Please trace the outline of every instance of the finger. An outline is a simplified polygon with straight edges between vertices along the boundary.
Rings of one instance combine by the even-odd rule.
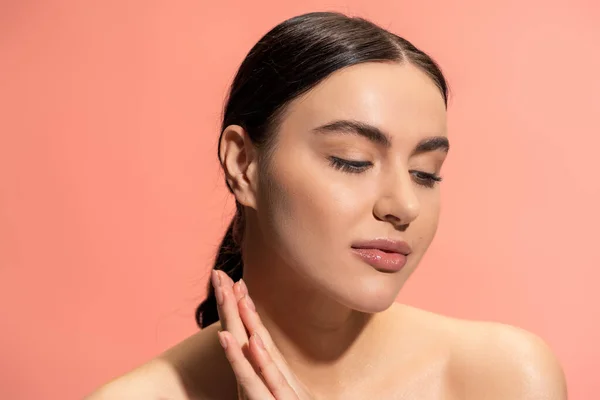
[[[239,306],[238,302],[244,297],[247,292],[247,289],[242,279],[234,283],[232,279],[225,273],[222,272],[220,273],[222,285],[226,291],[230,288],[233,295],[234,300],[237,313],[237,316],[234,321],[230,322],[226,321],[226,323],[233,324],[236,326],[231,329],[239,330],[239,334],[236,332],[232,332],[241,344],[247,344],[249,335],[247,334],[247,330],[244,325],[239,315]],[[232,309],[235,307],[231,304]],[[234,316],[230,314],[232,317]]]
[[[239,301],[240,316],[250,336],[257,334],[260,336],[266,350],[288,382],[291,384],[294,389],[298,390],[302,389],[300,384],[298,384],[294,374],[289,367],[283,356],[273,341],[268,331],[262,322],[249,295],[247,293],[247,287],[245,296]]]
[[[219,340],[239,384],[242,388],[249,400],[263,400],[275,399],[269,390],[243,353],[241,348],[236,339],[232,336],[230,332],[224,331],[218,332]]]
[[[282,362],[284,359],[282,355],[273,341],[271,336],[262,322],[253,302],[244,285],[245,295],[238,303],[240,317],[250,337],[255,333],[259,334],[264,344],[266,349],[277,362],[279,358]]]
[[[259,370],[266,385],[269,390],[276,399],[298,399],[297,395],[289,384],[287,379],[267,351],[259,335],[255,333],[250,337],[250,352],[254,362],[254,366]]]
[[[240,299],[243,295],[243,291],[241,288],[241,283],[242,279],[240,279],[240,281],[234,283],[230,276],[223,272],[220,272],[219,275],[220,275],[222,284],[228,287],[231,287],[236,299],[236,301]]]
[[[232,282],[230,278],[226,274],[221,271],[214,271],[211,278],[215,289],[215,294],[217,298],[217,307],[220,321],[223,329],[231,333],[240,346],[245,346],[248,342],[248,335],[239,314],[237,301],[235,299],[235,294],[233,293]]]

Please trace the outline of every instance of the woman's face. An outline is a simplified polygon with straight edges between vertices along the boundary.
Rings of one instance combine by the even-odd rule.
[[[446,127],[446,108],[440,91],[431,79],[417,67],[392,63],[366,63],[341,70],[333,74],[309,92],[289,104],[278,131],[272,154],[260,174],[256,202],[256,216],[261,237],[271,260],[280,260],[328,295],[351,308],[366,312],[381,312],[392,304],[403,284],[414,270],[434,237],[437,228],[440,205],[440,189],[437,181],[447,152]],[[386,245],[398,246],[394,251],[408,254],[384,254]]]

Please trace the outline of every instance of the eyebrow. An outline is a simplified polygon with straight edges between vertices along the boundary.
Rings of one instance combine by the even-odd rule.
[[[442,136],[432,136],[424,139],[420,141],[413,152],[413,155],[427,152],[440,151],[448,153],[450,146],[449,141],[446,137]]]
[[[337,120],[315,128],[313,131],[322,133],[335,132],[347,133],[361,136],[367,138],[369,141],[387,148],[391,146],[391,138],[376,127],[360,121],[348,120]]]
[[[334,132],[351,134],[361,136],[378,145],[388,148],[391,146],[391,137],[375,126],[360,121],[350,120],[337,120],[313,129],[314,132],[321,133],[327,133]],[[447,153],[449,150],[449,142],[447,138],[443,136],[432,136],[424,139],[419,142],[413,151],[413,155],[427,152],[440,151]]]

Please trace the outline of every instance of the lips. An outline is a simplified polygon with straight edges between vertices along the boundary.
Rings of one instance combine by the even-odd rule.
[[[384,239],[378,239],[372,240],[359,242],[352,245],[352,248],[357,249],[373,249],[380,250],[387,253],[397,253],[402,254],[406,256],[410,254],[412,251],[411,247],[405,242],[400,240]]]
[[[381,272],[398,272],[406,265],[408,255],[413,251],[406,242],[402,241],[387,239],[376,239],[378,240],[363,241],[352,245],[352,251],[357,257],[377,270]]]

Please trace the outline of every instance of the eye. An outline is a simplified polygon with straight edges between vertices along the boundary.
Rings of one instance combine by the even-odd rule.
[[[359,173],[363,172],[373,165],[368,161],[347,160],[332,156],[329,158],[331,166],[344,172],[351,173]]]
[[[410,172],[414,179],[416,183],[424,187],[428,188],[432,188],[438,183],[442,181],[442,178],[438,175],[421,171],[410,171]]]

